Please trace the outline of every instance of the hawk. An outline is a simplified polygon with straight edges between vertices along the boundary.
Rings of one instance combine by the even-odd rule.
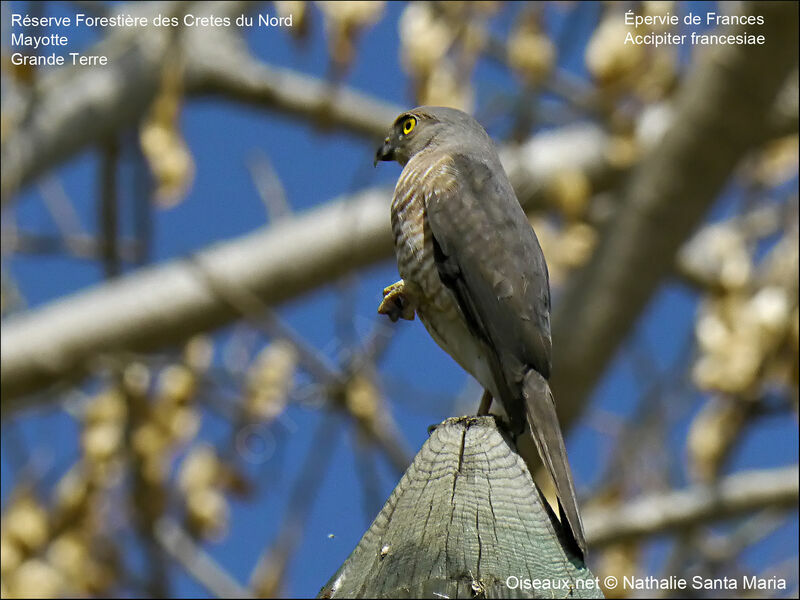
[[[547,382],[551,372],[550,296],[547,265],[535,233],[519,203],[488,134],[474,118],[455,108],[423,106],[399,115],[377,153],[374,161],[398,161],[403,167],[392,200],[391,217],[400,281],[386,288],[379,311],[395,321],[399,318],[412,319],[416,313],[434,340],[483,386],[485,393],[479,412],[485,415],[493,398],[499,401],[514,437],[530,432],[542,461],[554,482],[559,501],[562,525],[569,530],[580,554],[585,553],[585,541],[572,478],[552,393]]]

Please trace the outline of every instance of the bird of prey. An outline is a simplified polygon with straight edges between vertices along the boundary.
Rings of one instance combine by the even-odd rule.
[[[404,167],[397,182],[391,206],[391,217],[400,281],[386,288],[379,311],[393,319],[413,319],[416,312],[433,339],[486,389],[479,413],[486,414],[492,397],[500,401],[513,436],[530,433],[542,460],[555,484],[563,525],[569,530],[580,554],[585,553],[585,541],[571,473],[551,391],[547,382],[551,369],[550,298],[548,271],[539,242],[515,195],[491,139],[478,122],[466,113],[453,108],[422,106],[399,115],[376,155],[375,161],[397,161]]]

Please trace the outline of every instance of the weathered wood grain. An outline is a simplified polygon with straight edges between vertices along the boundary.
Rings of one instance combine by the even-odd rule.
[[[560,526],[549,510],[509,438],[499,430],[493,417],[463,417],[447,420],[435,429],[354,551],[321,591],[320,598],[387,597],[474,598],[566,597],[587,598],[603,597],[594,578],[581,559],[573,555],[559,536]],[[539,585],[539,589],[513,589],[506,584],[526,580]]]

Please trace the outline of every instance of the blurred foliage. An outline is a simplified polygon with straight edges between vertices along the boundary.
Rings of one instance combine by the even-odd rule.
[[[180,56],[177,52],[167,60],[163,69],[161,89],[141,127],[140,134],[141,149],[151,169],[155,183],[154,198],[159,206],[172,207],[181,200],[187,192],[193,178],[194,164],[191,154],[179,128],[180,108],[182,100],[182,86],[183,76]]]

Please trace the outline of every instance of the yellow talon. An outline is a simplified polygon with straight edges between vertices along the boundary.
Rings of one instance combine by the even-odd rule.
[[[383,295],[384,297],[378,308],[378,313],[387,315],[394,323],[400,318],[412,321],[415,317],[415,307],[406,294],[403,280],[401,280],[383,289]]]

